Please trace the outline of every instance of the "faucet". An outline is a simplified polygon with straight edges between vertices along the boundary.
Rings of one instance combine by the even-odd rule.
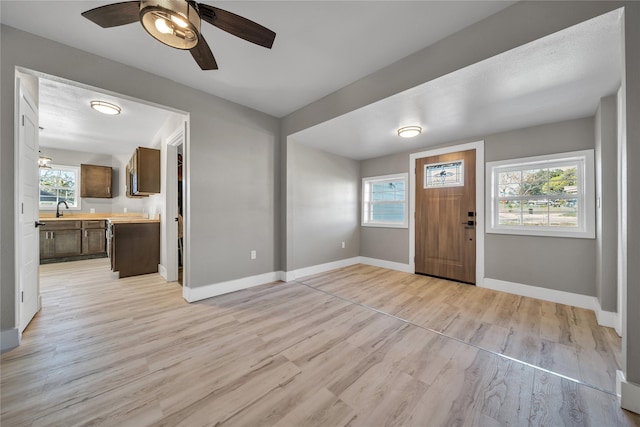
[[[65,200],[61,200],[57,203],[56,214],[56,218],[63,216],[63,212],[62,214],[59,209],[60,208],[60,204],[64,204],[67,209],[69,209],[68,205]]]

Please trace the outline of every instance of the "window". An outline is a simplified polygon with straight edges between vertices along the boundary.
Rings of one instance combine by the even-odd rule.
[[[408,174],[403,174],[389,175],[376,177],[364,178],[362,183],[363,199],[363,215],[362,226],[368,226],[408,228],[407,185]]]
[[[595,238],[595,214],[594,159],[593,150],[582,151],[487,163],[487,173],[488,181],[487,198],[491,211],[487,218],[487,232],[494,233],[546,236]]]
[[[80,209],[79,190],[79,182],[80,172],[78,167],[54,165],[49,168],[39,168],[39,184],[40,198],[39,203],[40,209],[56,209],[58,202],[65,201],[68,205],[70,209]]]
[[[424,167],[424,188],[440,188],[464,186],[464,160],[455,160],[457,161],[432,164],[426,164]]]

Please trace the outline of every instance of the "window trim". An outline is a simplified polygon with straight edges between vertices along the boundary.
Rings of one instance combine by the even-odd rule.
[[[579,238],[594,239],[596,226],[595,211],[595,174],[594,149],[585,150],[490,162],[486,162],[486,203],[487,207],[486,226],[486,233],[495,234]],[[537,227],[511,226],[499,225],[498,220],[497,173],[511,170],[519,170],[529,167],[551,167],[555,164],[563,163],[578,161],[578,179],[582,184],[577,198],[583,203],[578,203],[579,209],[579,217],[582,221],[577,228],[544,226]],[[531,198],[547,199],[547,196],[532,196]]]
[[[73,211],[81,210],[80,184],[81,178],[81,172],[80,167],[76,166],[54,164],[50,164],[51,169],[71,171],[75,173],[76,177],[76,181],[74,189],[76,193],[77,206],[70,206],[68,210],[75,210]],[[43,206],[40,201],[40,197],[39,195],[38,205],[40,210],[47,211],[55,211],[57,208],[57,206]],[[40,194],[40,169],[38,172],[38,194]],[[67,210],[66,209],[63,205],[63,209]]]
[[[408,228],[408,212],[409,208],[408,189],[409,182],[408,179],[408,173],[400,173],[398,174],[394,174],[368,177],[362,178],[361,221],[361,226],[366,227],[393,228]],[[405,196],[403,202],[405,206],[403,222],[393,222],[371,221],[367,221],[366,215],[368,211],[367,204],[367,187],[372,183],[388,181],[393,181],[404,180],[405,188]]]

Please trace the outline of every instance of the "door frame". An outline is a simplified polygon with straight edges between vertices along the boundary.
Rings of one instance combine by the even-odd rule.
[[[415,274],[415,220],[416,210],[415,205],[416,175],[415,164],[417,159],[463,151],[472,150],[476,150],[476,281],[475,285],[482,288],[484,281],[484,268],[485,209],[484,194],[485,181],[484,178],[484,140],[433,149],[410,154],[409,167],[409,250],[409,271]]]
[[[165,280],[170,281],[177,281],[178,277],[178,245],[177,241],[178,237],[177,225],[174,219],[178,216],[177,202],[178,195],[177,172],[177,156],[178,146],[183,145],[183,151],[186,138],[186,120],[168,137],[165,143],[166,147],[166,164],[165,168],[166,184],[165,204],[166,208],[165,230],[166,242],[165,247],[166,253]],[[184,263],[184,251],[183,253],[183,265]]]

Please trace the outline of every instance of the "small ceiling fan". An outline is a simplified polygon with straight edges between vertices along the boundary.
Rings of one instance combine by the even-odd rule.
[[[104,28],[108,28],[132,23],[139,21],[150,35],[162,43],[175,48],[190,51],[194,59],[202,70],[213,70],[218,68],[215,58],[200,30],[202,20],[240,38],[267,48],[272,48],[276,33],[250,20],[227,11],[191,0],[141,0],[116,3],[99,7],[83,12],[82,16]]]

